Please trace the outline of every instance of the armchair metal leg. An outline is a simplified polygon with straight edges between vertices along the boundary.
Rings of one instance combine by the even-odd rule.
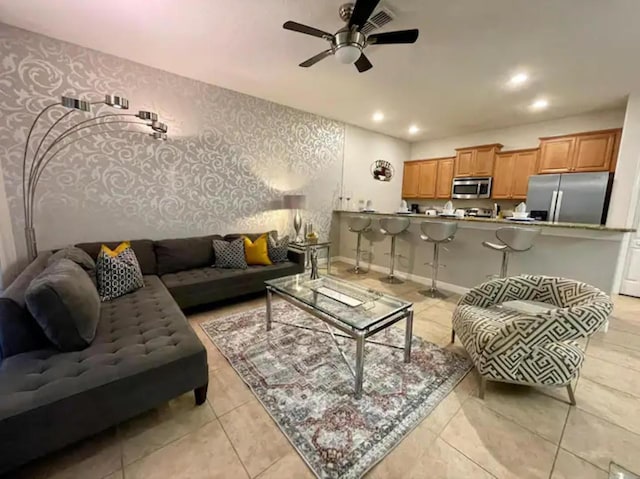
[[[486,387],[486,378],[480,376],[479,389],[479,397],[480,399],[484,399]]]
[[[454,343],[455,341],[455,331],[452,327],[451,334],[451,343]]]
[[[575,396],[572,385],[570,382],[566,387],[569,398],[569,403],[573,406],[577,405],[576,404],[576,401]]]

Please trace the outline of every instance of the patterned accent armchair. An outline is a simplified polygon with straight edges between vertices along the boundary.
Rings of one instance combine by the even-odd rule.
[[[489,281],[473,289],[461,298],[453,315],[452,342],[457,334],[471,357],[481,377],[480,397],[483,398],[487,380],[542,386],[566,386],[571,405],[576,405],[571,383],[577,376],[584,360],[584,353],[576,340],[589,336],[598,330],[606,321],[614,308],[610,297],[597,288],[574,280],[544,276],[522,275]],[[540,313],[527,313],[506,307],[502,303],[516,300],[523,300],[547,303],[556,307]]]

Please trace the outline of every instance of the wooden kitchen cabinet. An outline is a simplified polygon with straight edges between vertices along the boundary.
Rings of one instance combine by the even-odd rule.
[[[571,137],[553,138],[547,139],[541,138],[540,149],[540,160],[538,172],[542,174],[549,173],[562,173],[569,172],[571,168],[571,163],[575,146],[575,137]]]
[[[517,152],[514,161],[514,166],[511,196],[512,199],[526,199],[528,188],[529,177],[537,174],[539,151],[538,149],[530,149],[528,150],[522,150]]]
[[[436,198],[441,199],[446,199],[451,198],[453,177],[454,177],[454,166],[455,158],[445,158],[437,160],[438,165],[437,170],[437,175]]]
[[[475,153],[475,160],[473,176],[492,176],[494,167],[495,156],[499,148],[496,148],[497,145],[487,145],[489,146],[476,148]],[[499,145],[501,149],[503,145]]]
[[[495,166],[493,174],[492,193],[492,198],[497,199],[525,199],[527,195],[529,177],[536,174],[539,149],[527,149],[523,150],[516,150],[496,153]]]
[[[540,156],[538,174],[555,173],[587,172],[610,171],[615,162],[617,153],[617,147],[621,129],[614,129],[548,138],[540,138]]]
[[[454,173],[456,177],[468,177],[473,176],[473,150],[466,150],[464,151],[458,151],[455,161],[455,173]]]
[[[492,183],[492,198],[497,199],[507,199],[511,198],[511,186],[512,182],[515,153],[505,152],[496,155],[494,173]]]
[[[450,198],[453,178],[454,159],[453,157],[404,162],[404,168],[402,192],[402,198],[426,199],[443,198]]]
[[[576,137],[573,171],[577,172],[608,171],[613,160],[613,155],[616,138],[615,132],[606,132],[587,135],[581,135]]]
[[[454,174],[455,177],[472,177],[491,176],[494,169],[495,154],[499,152],[503,145],[497,144],[481,145],[456,149],[457,152],[455,161]]]
[[[435,198],[436,196],[437,173],[438,163],[439,162],[431,160],[427,161],[421,162],[419,173],[418,198]]]
[[[421,162],[417,161],[404,162],[403,176],[402,195],[403,198],[415,198],[418,196],[419,174]]]

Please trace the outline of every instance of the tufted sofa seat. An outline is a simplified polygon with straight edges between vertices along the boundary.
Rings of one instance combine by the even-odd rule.
[[[288,261],[270,266],[249,266],[246,270],[236,269],[223,269],[207,267],[188,270],[162,275],[161,279],[177,302],[183,308],[236,296],[240,292],[244,294],[259,292],[264,290],[264,282],[271,279],[301,273],[301,263]]]
[[[0,367],[0,472],[13,468],[27,461],[102,430],[159,405],[185,392],[205,386],[209,382],[206,351],[166,288],[157,276],[144,276],[145,286],[137,291],[103,304],[95,339],[89,347],[80,351],[63,353],[53,348],[27,352],[3,359]]]

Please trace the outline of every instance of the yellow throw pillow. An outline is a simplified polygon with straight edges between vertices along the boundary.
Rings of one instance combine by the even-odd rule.
[[[252,242],[248,237],[244,236],[245,255],[247,264],[250,265],[271,265],[272,263],[269,258],[268,253],[268,238],[266,233],[265,233]]]
[[[103,244],[101,246],[101,252],[103,252],[109,256],[111,257],[115,257],[117,256],[125,250],[130,247],[130,243],[129,241],[125,241],[121,243],[113,250],[110,249],[110,248]]]

